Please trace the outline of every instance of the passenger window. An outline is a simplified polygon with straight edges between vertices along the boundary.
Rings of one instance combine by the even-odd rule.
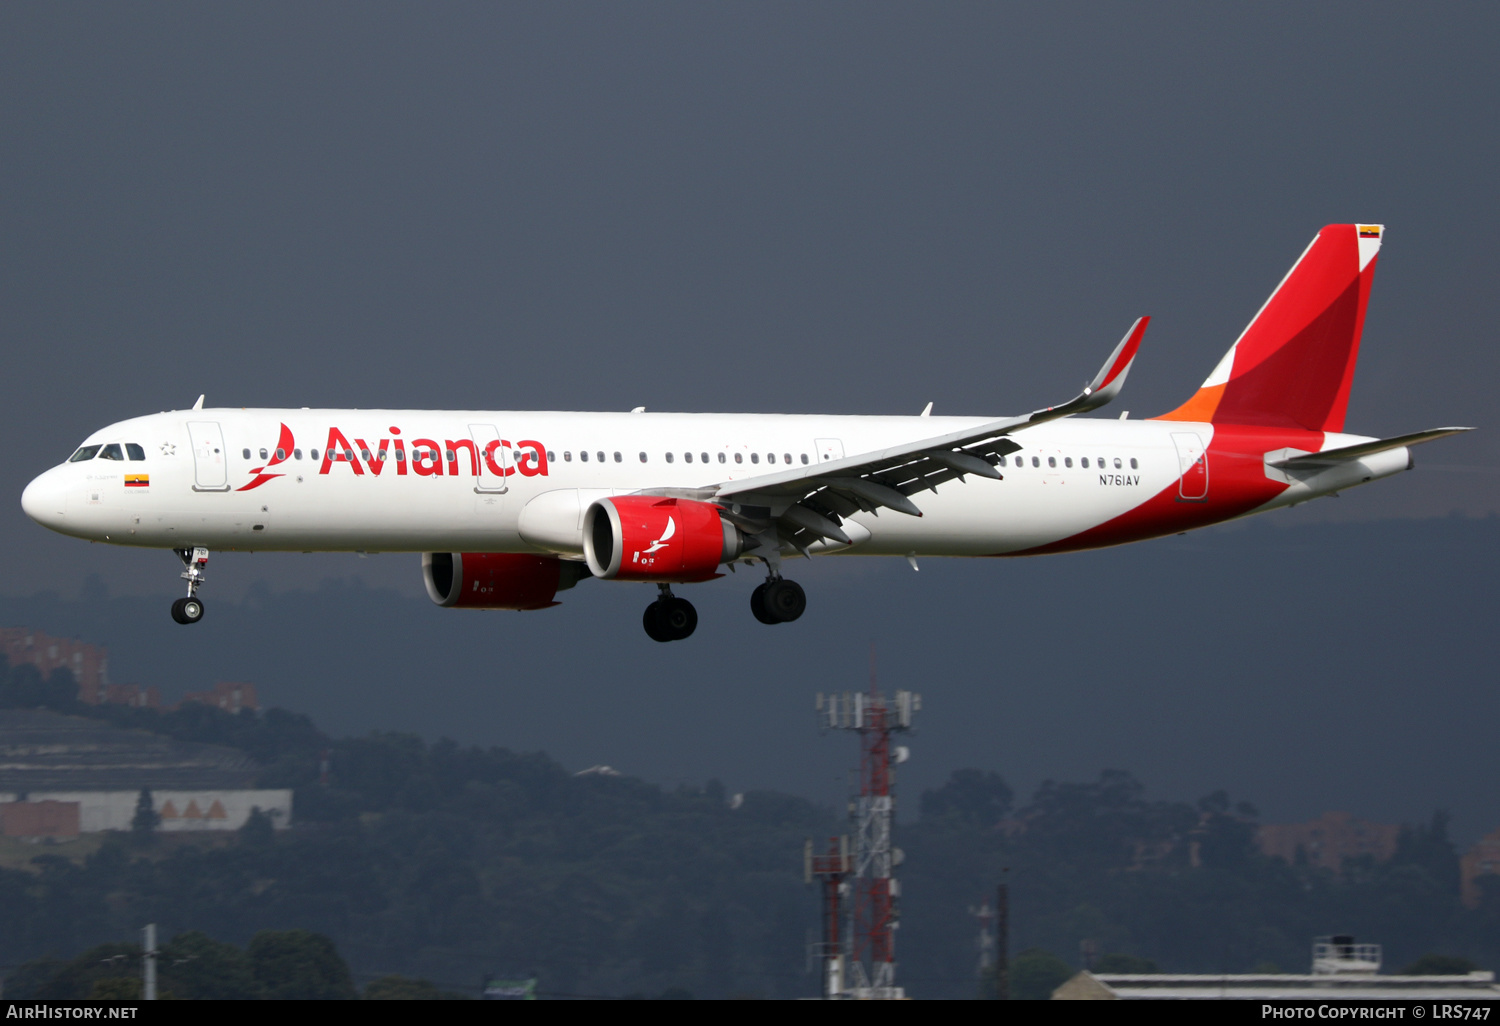
[[[556,462],[556,454],[551,450],[547,450],[547,458],[549,462]],[[618,453],[617,458],[618,460]]]
[[[619,463],[623,462],[622,454],[616,450],[613,455],[614,462]]]
[[[807,465],[809,464],[809,458],[807,454],[803,453],[801,456],[801,460],[802,464]]]
[[[1040,467],[1040,462],[1039,457],[1033,456],[1031,460],[1032,467]]]
[[[572,462],[572,455],[571,451],[564,451],[563,456],[563,462]]]
[[[1064,462],[1065,467],[1070,468],[1074,465],[1071,457],[1065,457]]]
[[[1006,456],[1002,455],[998,459],[998,466],[1002,466],[1002,467],[1007,465],[1007,460]]]
[[[344,460],[353,462],[354,456],[353,451],[349,449],[345,449],[343,452]],[[432,455],[436,456],[435,451]]]
[[[686,452],[688,453],[684,453],[684,463],[693,463],[693,456],[691,452]]]
[[[767,453],[767,462],[770,464],[775,464],[776,460],[776,457],[774,453]]]
[[[718,462],[722,464],[726,463],[726,454],[722,451],[718,453]]]
[[[310,458],[315,461],[319,460],[319,451],[315,448],[310,450]]]
[[[259,456],[260,460],[265,461],[269,458],[267,450],[264,448],[259,449]]]
[[[247,448],[242,450],[242,455],[243,459],[247,461],[251,459],[251,450]]]
[[[369,462],[371,458],[370,451],[366,448],[362,448],[360,451],[360,456],[363,461]],[[451,457],[451,451],[449,455]]]
[[[734,454],[734,460],[736,464],[741,464],[743,461],[743,454],[738,452]]]
[[[706,453],[700,453],[701,461],[705,464],[710,463],[710,456]]]
[[[1088,469],[1089,465],[1089,459],[1086,457],[1082,457],[1080,461],[1081,467],[1084,469]]]
[[[1049,456],[1048,459],[1048,464],[1050,468],[1056,468],[1057,462],[1055,457]]]
[[[1114,469],[1122,469],[1122,462],[1120,458],[1114,458]]]
[[[142,446],[136,443],[126,443],[125,448],[130,460],[135,461],[144,461],[146,457]]]
[[[91,460],[97,455],[101,447],[97,445],[80,447],[67,462],[81,462]]]
[[[1129,462],[1131,469],[1138,469],[1138,464],[1136,458],[1130,458]]]
[[[752,464],[758,464],[760,458],[758,453],[751,453],[751,460]]]
[[[787,453],[783,455],[783,462],[788,465],[792,464],[791,454]]]
[[[406,456],[404,449],[397,449],[395,455],[396,462],[405,462]],[[298,454],[296,458],[300,459],[300,450],[294,450],[294,452]],[[313,457],[315,460],[316,454],[314,451]]]
[[[276,459],[279,461],[284,461],[286,458],[286,453],[284,449],[278,448],[276,451]]]
[[[668,464],[674,463],[674,455],[670,452],[665,453],[665,459]]]
[[[596,453],[596,457],[598,462],[605,462],[605,453],[601,451]]]
[[[103,447],[99,454],[99,458],[118,461],[124,461],[124,455],[120,445],[116,443],[111,443]]]
[[[303,457],[303,451],[299,448],[294,448],[293,453],[294,459],[300,461]],[[399,460],[401,454],[399,449],[397,455]]]
[[[644,464],[648,461],[648,457],[646,452],[642,451],[639,455],[640,462]]]

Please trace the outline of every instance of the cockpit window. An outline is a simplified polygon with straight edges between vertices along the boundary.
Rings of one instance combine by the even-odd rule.
[[[136,443],[126,443],[125,448],[130,460],[133,461],[144,461],[146,457],[142,446]]]
[[[68,462],[81,462],[91,460],[97,455],[101,447],[100,445],[94,445],[90,446],[84,446],[77,450],[70,458]]]
[[[121,445],[116,443],[104,445],[99,454],[99,458],[118,461],[123,461],[125,458]]]

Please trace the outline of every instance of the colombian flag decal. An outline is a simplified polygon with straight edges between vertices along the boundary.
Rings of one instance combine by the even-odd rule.
[[[126,474],[124,478],[124,483],[126,488],[137,487],[149,487],[149,474],[141,473],[139,474]]]
[[[1380,238],[1380,227],[1377,225],[1358,225],[1358,236],[1361,238]]]

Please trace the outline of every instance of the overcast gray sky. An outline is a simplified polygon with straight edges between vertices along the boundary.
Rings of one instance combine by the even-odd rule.
[[[1147,416],[1173,407],[1195,388],[1321,225],[1358,219],[1388,224],[1348,424],[1373,435],[1468,423],[1484,430],[1421,450],[1418,472],[1278,516],[1281,525],[1500,511],[1500,435],[1490,417],[1500,367],[1495,230],[1500,8],[1492,4],[569,4],[4,4],[0,12],[0,347],[5,356],[0,455],[0,594],[75,593],[96,572],[120,595],[176,591],[173,556],[85,545],[31,525],[18,506],[23,484],[110,420],[187,405],[202,391],[211,405],[714,410],[863,413],[1011,413],[1073,395],[1137,314],[1156,317],[1119,407]],[[206,597],[237,598],[259,580],[283,588],[354,576],[420,593],[414,557],[219,556]],[[956,572],[923,600],[1006,614],[1018,598],[1007,563]],[[880,570],[893,606],[841,624],[838,644],[858,673],[870,636],[899,637],[903,578]],[[961,680],[987,658],[985,645],[928,640],[904,655],[906,668]],[[1050,570],[1130,603],[1135,593],[1089,572],[1140,565],[1079,556]],[[692,656],[755,661],[759,636],[749,617]],[[634,631],[639,595],[584,601]],[[651,687],[656,648],[629,652],[632,686]],[[1479,681],[1482,646],[1449,653],[1459,674]],[[202,655],[204,676],[239,677],[243,663]],[[1234,612],[1233,582],[1204,581],[1213,601]],[[193,651],[234,623],[211,614]],[[816,593],[802,645],[821,643]],[[1472,580],[1453,602],[1494,603]],[[579,672],[610,668],[604,654],[583,652]],[[574,604],[550,612],[564,638]],[[1090,621],[1102,645],[1119,625]],[[160,646],[185,643],[165,622]],[[1136,663],[1142,680],[1171,670]]]

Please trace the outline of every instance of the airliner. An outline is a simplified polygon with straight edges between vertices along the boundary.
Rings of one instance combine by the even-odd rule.
[[[95,542],[170,549],[182,560],[186,591],[170,610],[177,623],[196,624],[205,610],[199,594],[211,550],[419,552],[425,588],[434,603],[449,608],[535,610],[557,605],[557,595],[586,579],[646,583],[659,591],[642,616],[646,635],[658,642],[682,640],[694,633],[698,613],[672,587],[708,581],[740,566],[760,566],[766,575],[749,596],[752,614],[765,625],[796,621],[807,606],[804,590],[782,574],[789,559],[830,554],[889,556],[1033,556],[1093,549],[1170,535],[1307,501],[1412,468],[1412,446],[1470,429],[1451,426],[1383,439],[1345,433],[1345,417],[1383,225],[1340,224],[1321,230],[1195,394],[1176,409],[1148,419],[1084,418],[1120,394],[1149,320],[1137,319],[1084,391],[1065,403],[1010,417],[885,416],[463,411],[206,408],[202,405],[117,422],[92,434],[66,461],[33,479],[22,495],[24,512],[47,529]]]

